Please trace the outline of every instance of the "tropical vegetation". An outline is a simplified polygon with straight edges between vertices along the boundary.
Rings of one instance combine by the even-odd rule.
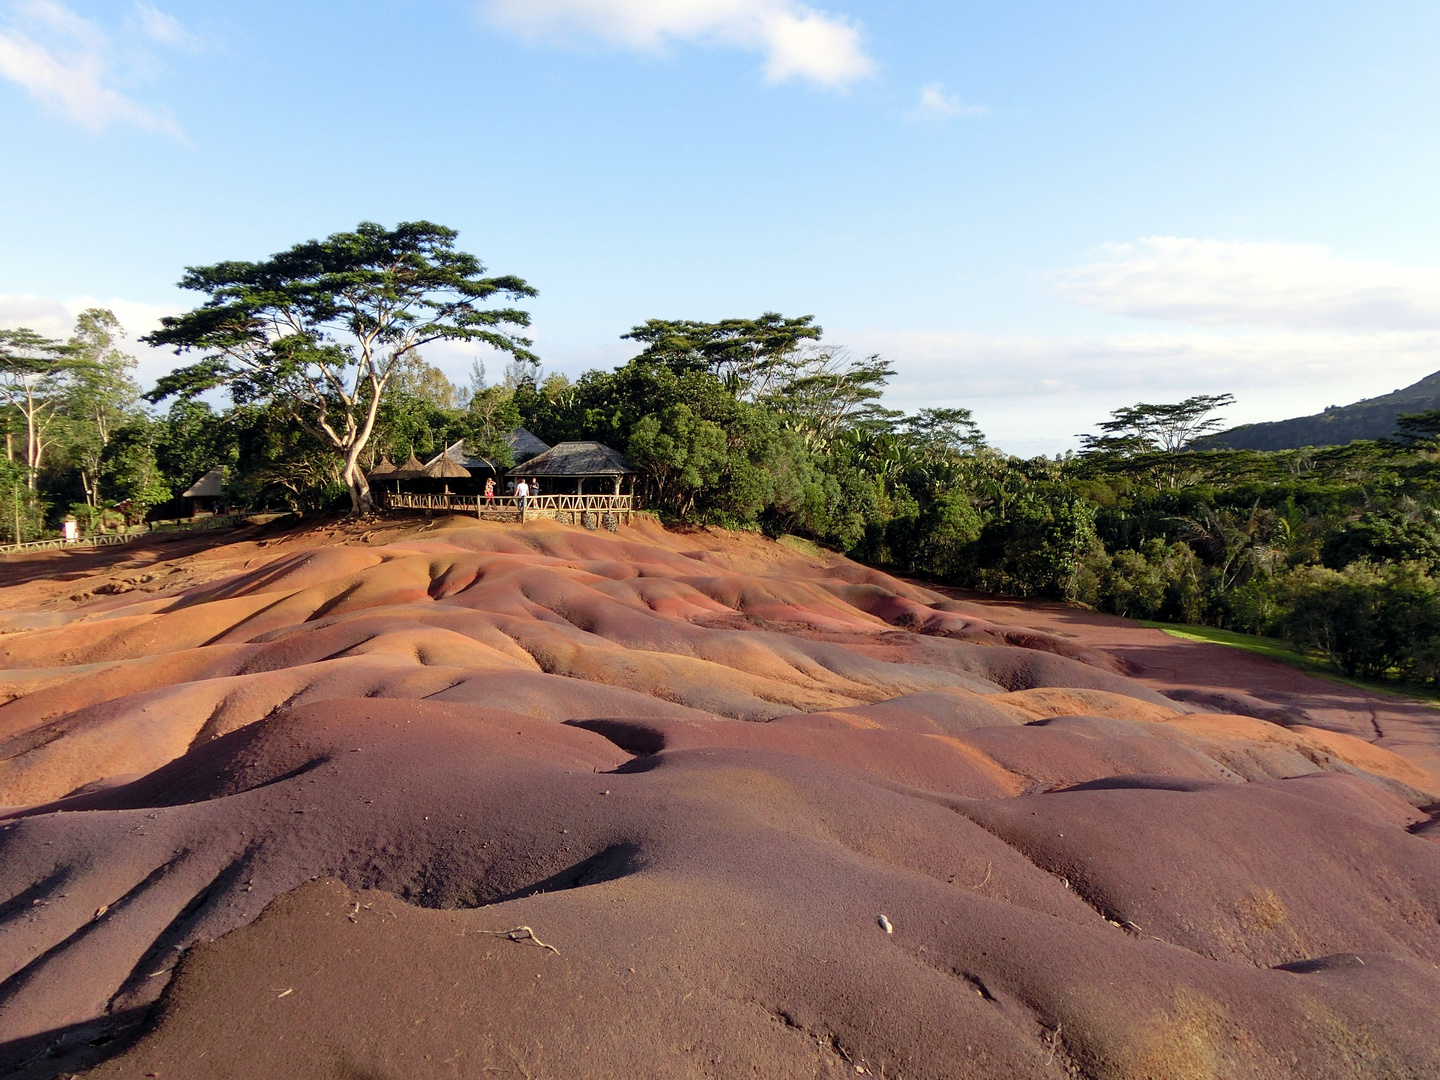
[[[0,331],[0,416],[7,442],[0,468],[0,538],[32,539],[72,515],[90,530],[180,513],[175,497],[208,469],[224,467],[228,502],[239,508],[373,512],[365,473],[382,457],[428,456],[459,439],[498,463],[511,464],[507,435],[522,425],[547,442],[592,438],[626,453],[639,469],[643,503],[665,519],[805,536],[872,564],[966,589],[1068,601],[1123,616],[1275,636],[1353,676],[1440,683],[1440,412],[1405,416],[1393,436],[1332,447],[1267,452],[1207,448],[1229,394],[1123,407],[1099,422],[1078,453],[1021,460],[990,446],[966,408],[888,409],[883,394],[894,369],[882,356],[856,356],[826,341],[814,318],[771,314],[712,322],[652,319],[625,334],[633,356],[614,370],[546,374],[527,337],[528,313],[490,302],[536,295],[522,278],[488,275],[479,260],[455,249],[455,232],[422,221],[386,229],[370,223],[259,262],[190,268],[181,284],[205,295],[196,310],[166,319],[148,343],[176,347],[187,361],[142,398],[116,317],[100,309],[83,312],[66,342],[22,330]],[[505,361],[494,381],[479,358],[461,387],[422,355],[433,342],[471,344]]]

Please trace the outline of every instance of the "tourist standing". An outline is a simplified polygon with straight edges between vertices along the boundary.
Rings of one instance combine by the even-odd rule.
[[[489,477],[486,481],[484,489],[484,499],[487,507],[493,506],[495,491],[495,481],[493,477]]]
[[[515,487],[515,497],[517,506],[523,515],[527,498],[530,492],[529,486],[522,478]]]

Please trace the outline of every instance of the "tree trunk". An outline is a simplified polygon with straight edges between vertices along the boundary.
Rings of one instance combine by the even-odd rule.
[[[375,504],[367,481],[363,472],[358,465],[358,448],[353,450],[347,458],[344,476],[352,502],[352,516],[361,516],[373,511]]]
[[[26,411],[27,431],[27,487],[32,492],[36,490],[36,479],[38,472],[40,451],[35,410],[31,407]]]
[[[375,505],[366,477],[358,464],[359,457],[367,445],[374,430],[380,400],[389,377],[377,378],[372,366],[370,375],[371,391],[370,399],[363,424],[357,430],[352,419],[350,423],[350,435],[354,440],[346,454],[345,477],[352,501],[352,516],[362,516],[374,511]]]

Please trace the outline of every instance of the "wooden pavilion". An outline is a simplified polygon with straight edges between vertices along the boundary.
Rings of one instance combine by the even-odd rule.
[[[471,479],[473,473],[453,457],[448,449],[438,455],[424,466],[421,475],[428,480],[441,480],[443,487],[442,494],[451,494],[449,480]]]
[[[619,497],[622,493],[623,483],[628,477],[632,496],[637,469],[620,453],[595,441],[571,441],[558,444],[508,471],[507,475],[516,480],[536,478],[546,482],[541,486],[545,494],[564,492],[578,495],[603,493]]]
[[[489,459],[465,456],[463,443],[457,442],[424,465],[414,458],[386,472],[386,459],[369,475],[394,484],[394,491],[384,491],[384,504],[394,509],[471,513],[482,519],[521,521],[549,518],[590,528],[603,527],[613,530],[620,521],[629,521],[634,514],[634,467],[621,453],[595,442],[566,442],[544,450],[506,473],[513,481],[528,480],[532,492],[522,500],[511,492],[484,497],[477,474],[492,473],[498,481],[502,471]],[[537,480],[542,493],[533,493]],[[628,477],[630,491],[623,491]]]

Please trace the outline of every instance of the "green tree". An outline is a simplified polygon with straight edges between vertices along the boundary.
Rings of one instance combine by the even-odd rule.
[[[678,403],[661,413],[644,416],[632,428],[627,450],[635,464],[646,471],[653,486],[654,503],[680,516],[688,515],[693,509],[701,490],[720,481],[727,454],[727,434],[719,425],[696,415],[689,405]]]
[[[1325,566],[1338,570],[1358,561],[1377,563],[1413,561],[1425,563],[1433,572],[1440,569],[1440,515],[1434,511],[1409,513],[1395,508],[1367,512],[1354,521],[1346,523],[1326,537],[1322,547],[1321,558]]]
[[[132,418],[115,432],[107,446],[104,458],[106,489],[114,502],[125,506],[127,518],[133,522],[143,522],[150,509],[171,500],[172,492],[156,459],[156,444],[161,432],[161,425],[140,414]]]
[[[173,401],[156,434],[154,446],[157,462],[166,481],[177,492],[187,488],[212,468],[234,465],[238,452],[238,437],[235,411],[218,414],[205,401],[188,398],[179,398]]]
[[[1085,451],[1130,454],[1151,452],[1176,453],[1195,442],[1199,438],[1218,429],[1222,422],[1215,412],[1234,403],[1233,395],[1226,393],[1217,395],[1196,395],[1174,404],[1150,404],[1142,402],[1113,411],[1110,419],[1096,425],[1105,434],[1098,436],[1086,434],[1079,436]]]
[[[36,489],[38,476],[47,451],[53,445],[57,418],[72,376],[79,365],[70,347],[42,336],[25,327],[13,330],[0,330],[0,398],[19,419],[25,438],[26,487],[33,493]]]
[[[708,371],[730,387],[737,397],[756,399],[766,397],[795,376],[793,370],[807,343],[818,341],[823,333],[811,316],[789,318],[769,311],[756,319],[733,318],[714,323],[680,320],[650,320],[622,337],[643,343],[646,348],[635,358],[643,364],[663,365],[679,375],[689,371]]]
[[[978,581],[982,586],[1023,596],[1044,595],[1067,595],[1072,591],[1074,577],[1095,540],[1093,506],[1053,480],[1030,483],[998,513],[987,522],[976,545]]]
[[[397,392],[404,392],[428,402],[439,409],[448,410],[457,408],[463,394],[441,370],[431,365],[415,350],[397,360],[391,383]]]
[[[813,449],[827,451],[846,431],[863,426],[887,426],[901,415],[880,407],[879,403],[886,385],[895,372],[891,363],[876,354],[857,360],[841,350],[822,350],[793,365],[778,390],[766,398],[766,402],[781,413],[791,425],[802,432]]]
[[[374,431],[377,415],[388,386],[408,356],[436,339],[473,341],[527,359],[530,341],[516,332],[530,324],[524,310],[480,306],[497,295],[516,299],[537,294],[518,276],[488,277],[478,258],[455,249],[456,231],[426,222],[403,223],[391,230],[367,221],[351,232],[303,243],[260,263],[230,262],[188,269],[180,286],[209,295],[206,304],[184,315],[162,319],[162,328],[143,340],[203,354],[201,360],[163,377],[149,397],[192,396],[216,387],[227,386],[235,403],[275,406],[343,460],[342,477],[350,496],[352,513],[367,513],[374,505],[359,461]]]
[[[1282,624],[1285,636],[1299,648],[1319,650],[1347,675],[1382,678],[1391,670],[1434,654],[1434,642],[1440,635],[1440,587],[1415,563],[1378,566],[1355,562],[1340,572],[1311,567],[1292,575],[1288,584],[1292,598]]]
[[[907,417],[897,426],[922,448],[933,453],[972,453],[985,448],[985,438],[969,409],[961,408],[921,408],[915,415]]]
[[[125,332],[110,310],[93,308],[79,314],[68,348],[77,362],[65,390],[63,409],[69,425],[68,453],[78,471],[86,505],[92,509],[99,506],[100,475],[105,451],[115,429],[124,423],[139,402],[140,388],[131,375],[136,366],[136,359],[119,348]]]
[[[274,406],[253,405],[234,408],[227,420],[236,437],[236,461],[228,487],[235,498],[247,505],[266,509],[280,504],[300,513],[331,508],[347,492],[343,477],[344,461],[334,447],[316,437],[311,430],[293,423],[289,411]],[[393,403],[392,395],[387,395],[387,405]]]

